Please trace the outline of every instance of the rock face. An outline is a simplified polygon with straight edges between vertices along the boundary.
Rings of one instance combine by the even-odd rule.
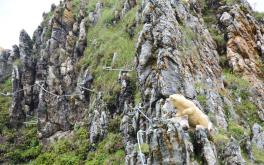
[[[260,125],[256,124],[254,124],[252,129],[253,131],[252,144],[256,146],[258,148],[256,149],[264,150],[264,133],[263,129]]]
[[[91,24],[96,24],[100,16],[100,15],[103,5],[101,2],[97,2],[99,3],[96,3],[96,7],[95,11],[89,13],[88,19]]]
[[[89,84],[91,80],[88,75],[83,73],[77,74],[78,73],[74,64],[83,54],[86,44],[86,21],[82,15],[79,16],[79,21],[75,21],[72,11],[72,2],[69,0],[64,4],[54,8],[54,15],[49,23],[48,28],[42,24],[34,33],[32,41],[25,31],[21,32],[20,36],[19,51],[14,48],[12,57],[17,58],[18,52],[19,62],[14,63],[13,72],[13,92],[15,93],[12,106],[10,110],[12,121],[21,121],[26,119],[24,114],[31,115],[37,115],[38,119],[39,134],[40,138],[45,138],[50,136],[59,131],[67,131],[73,128],[74,124],[80,122],[83,117],[85,109],[84,104],[88,102],[88,93],[79,87],[89,88]],[[42,37],[49,35],[50,32],[51,37]]]
[[[126,0],[123,6],[123,9],[121,13],[121,17],[124,17],[127,12],[136,6],[137,2],[136,0]]]
[[[145,17],[144,20],[146,20],[137,45],[137,70],[139,77],[139,82],[142,92],[144,95],[144,104],[150,113],[156,112],[155,107],[160,107],[159,102],[160,98],[165,98],[172,94],[180,93],[193,100],[197,100],[197,95],[202,95],[208,98],[202,109],[207,113],[212,113],[215,118],[216,123],[214,124],[226,127],[226,123],[221,104],[223,103],[218,92],[224,86],[221,77],[221,69],[218,63],[218,54],[216,50],[215,45],[208,32],[201,24],[198,18],[190,14],[188,10],[182,3],[175,1],[170,2],[166,1],[155,2],[156,3],[148,3],[143,13]],[[186,48],[188,44],[192,49]]]
[[[19,41],[19,48],[15,46],[14,45],[13,50],[11,54],[11,58],[16,59],[17,61],[13,63],[12,81],[13,91],[13,98],[12,105],[10,109],[10,113],[11,121],[12,125],[16,126],[20,126],[21,122],[25,120],[26,115],[33,115],[35,110],[34,106],[35,100],[34,100],[36,96],[34,93],[34,87],[33,85],[35,81],[35,60],[33,57],[33,43],[28,34],[23,30],[22,30],[20,34]]]
[[[16,66],[13,67],[12,77],[12,81],[13,93],[15,93],[13,96],[12,100],[12,104],[10,108],[10,115],[11,121],[10,119],[11,124],[15,127],[21,126],[23,121],[25,121],[26,116],[24,111],[22,107],[23,107],[23,93],[20,91],[24,88],[23,87],[21,83],[21,73],[18,67]]]
[[[241,154],[241,150],[239,145],[236,141],[235,139],[231,139],[229,143],[227,145],[224,151],[223,156],[225,160],[224,159],[224,163],[228,165],[237,164],[243,165],[246,164],[246,163]]]
[[[229,61],[230,65],[233,69],[233,71],[237,73],[241,73],[254,81],[257,77],[263,77],[263,73],[260,69],[261,58],[261,54],[264,54],[262,49],[264,42],[263,37],[261,33],[261,30],[257,24],[255,19],[249,15],[244,14],[241,10],[239,5],[238,5],[231,8],[229,12],[224,12],[220,19],[226,27],[227,29],[228,42],[227,45],[227,57]],[[254,74],[254,76],[251,75]]]
[[[241,5],[235,5],[231,7],[227,7],[220,18],[225,30],[228,41],[226,46],[227,48],[227,58],[230,66],[235,73],[240,74],[244,79],[249,81],[251,85],[251,95],[255,98],[252,99],[257,106],[259,111],[259,117],[264,121],[264,113],[263,111],[264,107],[263,103],[264,93],[264,85],[263,80],[264,74],[262,69],[263,65],[263,59],[262,59],[264,51],[264,38],[262,25],[259,24],[255,19],[255,18],[241,10]],[[220,12],[224,10],[220,8]],[[247,7],[246,3],[244,6]]]
[[[34,90],[33,86],[35,81],[35,67],[36,63],[34,58],[33,49],[33,43],[28,34],[23,30],[22,30],[20,34],[19,42],[20,60],[22,64],[23,65],[18,68],[20,68],[21,78],[21,83],[23,86],[23,93],[25,104],[24,110],[27,114],[31,114],[32,116],[34,109],[35,105],[34,104]]]
[[[48,137],[58,131],[67,131],[73,128],[74,124],[80,122],[83,118],[83,114],[85,110],[84,104],[88,101],[87,97],[84,97],[79,85],[84,77],[78,77],[82,75],[77,74],[76,68],[74,64],[83,53],[85,46],[86,35],[85,24],[86,23],[85,19],[81,19],[80,22],[74,22],[72,10],[72,1],[66,1],[64,9],[60,6],[56,8],[54,16],[50,25],[51,31],[51,37],[39,52],[41,52],[40,57],[41,59],[37,65],[39,72],[37,75],[37,80],[36,84],[41,90],[39,97],[40,102],[37,109],[39,124],[39,129],[41,137]],[[73,30],[73,25],[78,27],[79,31]]]
[[[203,157],[203,161],[205,164],[212,165],[217,164],[217,155],[215,147],[213,143],[214,142],[209,141],[208,139],[207,130],[199,129],[197,129],[195,133],[195,140],[194,140],[196,144],[195,143],[195,148],[197,153],[201,153],[202,159]]]
[[[10,50],[6,50],[2,49],[0,51],[0,82],[2,82],[11,75],[12,71],[12,66],[11,61],[9,61],[10,54]]]
[[[123,136],[126,164],[174,164],[178,165],[187,164],[207,164],[211,165],[222,164],[246,164],[245,160],[242,155],[242,151],[246,151],[251,160],[255,159],[251,148],[264,149],[263,142],[263,130],[257,121],[240,121],[240,115],[235,104],[241,103],[241,96],[237,96],[241,89],[232,90],[228,88],[228,84],[224,81],[223,70],[220,65],[220,50],[206,26],[205,10],[210,7],[217,9],[215,16],[219,22],[212,25],[228,40],[225,46],[228,65],[234,73],[240,75],[252,85],[241,92],[245,95],[250,95],[248,100],[256,105],[259,118],[264,120],[264,105],[263,62],[264,52],[263,25],[249,14],[253,11],[246,2],[241,2],[236,5],[229,5],[224,1],[208,0],[205,4],[198,0],[181,1],[177,0],[155,0],[147,1],[125,0],[116,8],[111,9],[113,17],[105,18],[104,8],[111,3],[102,1],[94,2],[92,11],[85,8],[90,1],[80,0],[80,11],[76,13],[76,1],[66,0],[57,6],[51,5],[51,18],[44,14],[44,20],[34,33],[32,40],[24,30],[20,33],[19,46],[14,46],[12,51],[1,51],[0,62],[0,82],[12,73],[12,83],[13,87],[12,102],[10,109],[10,119],[11,126],[18,128],[32,117],[37,117],[38,138],[44,143],[52,143],[57,139],[70,137],[73,133],[74,128],[81,126],[86,128],[89,133],[90,150],[96,150],[97,144],[104,139],[111,130],[114,122],[116,131]],[[89,54],[85,50],[92,39],[97,44],[105,43],[101,39],[89,38],[88,31],[98,23],[105,22],[103,29],[118,25],[118,21],[125,25],[128,39],[132,39],[136,34],[137,29],[142,25],[136,45],[135,52],[135,70],[111,69],[120,71],[117,79],[118,89],[111,89],[107,91],[93,90],[94,83],[106,83],[96,81],[105,68],[98,68],[82,66],[82,59],[85,54]],[[190,125],[188,116],[176,117],[177,110],[173,107],[168,99],[171,94],[181,94],[194,103],[210,120],[213,124],[213,130],[199,127],[195,128]],[[94,57],[95,62],[107,64],[109,59],[101,56],[114,54],[112,65],[119,60],[115,52],[119,52],[119,47],[113,47],[118,51],[98,53]],[[128,12],[135,7],[139,7],[135,19],[127,24],[122,22]],[[242,131],[246,137],[246,145],[233,137],[242,136]],[[243,109],[242,113],[255,108],[249,104]],[[232,140],[220,147],[218,141],[228,141],[228,137]],[[251,137],[246,132],[251,129],[252,133]],[[113,24],[109,25],[109,21],[104,19],[111,19]],[[107,96],[111,97],[111,103],[107,100]],[[87,55],[83,60],[87,62]],[[136,73],[138,77],[132,77]]]
[[[194,155],[194,146],[186,130],[186,122],[180,122],[180,120],[173,117],[173,110],[167,106],[163,106],[166,102],[164,98],[168,98],[170,94],[181,93],[191,99],[208,114],[209,112],[214,117],[215,125],[221,126],[225,128],[227,124],[225,118],[222,107],[222,100],[218,92],[223,86],[221,75],[221,69],[218,63],[218,54],[214,43],[210,35],[199,20],[195,15],[191,15],[189,9],[182,3],[178,1],[151,1],[144,4],[143,16],[144,24],[143,30],[141,31],[137,45],[136,64],[143,104],[143,107],[133,115],[124,116],[122,122],[126,128],[131,127],[130,131],[125,128],[124,136],[126,133],[126,147],[127,155],[126,160],[128,164],[143,162],[149,164],[187,164],[196,163],[192,159]],[[206,133],[201,130],[197,130],[195,134],[197,138],[197,143],[201,148],[203,155],[203,161],[209,164],[216,164],[217,158],[213,144],[208,139]],[[141,153],[131,149],[136,145],[137,141],[142,144],[149,144],[149,152],[143,155]],[[208,98],[205,104],[201,105],[197,99],[199,95],[203,95]],[[132,138],[137,131],[137,139]],[[192,49],[188,51],[186,45],[190,46]],[[197,83],[203,84],[197,88]]]

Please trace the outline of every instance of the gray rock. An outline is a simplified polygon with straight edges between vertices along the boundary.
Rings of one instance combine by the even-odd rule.
[[[12,91],[14,94],[12,98],[12,102],[11,106],[9,110],[10,120],[10,122],[13,127],[17,127],[22,126],[22,125],[26,118],[26,115],[22,107],[23,107],[24,102],[23,101],[23,93],[21,92],[22,88],[21,79],[21,72],[17,66],[15,65],[13,68],[12,77],[12,81],[13,91]]]
[[[27,33],[25,32],[27,31],[22,30],[20,34],[19,40],[19,44],[20,58],[22,65],[20,68],[21,68],[21,84],[23,87],[23,91],[22,91],[24,96],[25,106],[29,108],[25,108],[26,113],[32,115],[34,112],[34,92],[33,87],[35,79],[35,60],[33,56],[33,43],[31,39]]]
[[[252,128],[252,130],[253,136],[251,141],[253,145],[254,145],[259,149],[260,149],[264,150],[264,133],[263,129],[259,124],[255,123]]]
[[[96,143],[104,138],[107,134],[108,118],[107,116],[109,115],[105,110],[105,105],[102,100],[102,96],[100,93],[97,97],[96,103],[95,103],[93,112],[89,115],[92,115],[88,118],[92,121],[88,122],[91,123],[89,130],[90,134],[90,142],[92,143]]]
[[[249,6],[247,2],[241,0],[241,4],[232,5],[228,7],[228,10],[223,9],[224,11],[220,19],[221,23],[222,21],[223,30],[228,39],[226,47],[227,47],[227,58],[228,62],[234,73],[242,75],[242,78],[250,82],[250,86],[249,91],[251,98],[250,100],[257,106],[259,117],[262,121],[264,118],[264,112],[263,114],[264,105],[263,101],[264,95],[264,89],[263,91],[264,84],[260,77],[264,76],[259,65],[258,64],[262,62],[261,55],[262,57],[262,46],[264,45],[263,34],[260,29],[261,29],[261,24],[258,23],[252,15],[252,11]]]
[[[224,161],[223,159],[224,164],[229,165],[237,164],[238,165],[245,165],[246,163],[241,154],[241,150],[239,145],[237,141],[233,138],[231,138],[229,143],[227,145],[224,150],[223,157]]]
[[[220,18],[220,21],[226,26],[228,26],[232,24],[233,20],[232,16],[228,13],[226,12],[224,12]]]
[[[11,76],[12,70],[12,65],[10,61],[9,60],[9,59],[11,55],[11,51],[9,50],[2,50],[4,51],[0,51],[0,82],[2,82],[6,80],[7,78]]]
[[[215,147],[213,143],[208,140],[208,138],[207,134],[208,134],[207,130],[203,129],[196,129],[195,134],[195,149],[197,150],[196,152],[200,154],[202,157],[205,163],[206,164],[210,165],[214,165],[217,164],[217,155]]]
[[[134,7],[136,6],[137,2],[136,0],[126,0],[124,3],[123,8],[121,14],[121,18],[125,16],[126,13]]]
[[[139,37],[137,45],[137,70],[139,78],[139,83],[142,91],[150,91],[150,93],[146,92],[144,96],[145,100],[144,104],[148,107],[153,105],[162,97],[167,97],[172,94],[177,93],[181,93],[193,99],[195,99],[198,94],[196,90],[196,85],[199,81],[202,84],[200,94],[205,96],[210,99],[206,100],[207,104],[202,107],[214,115],[216,120],[216,125],[220,125],[225,128],[227,125],[223,111],[223,104],[220,94],[214,90],[207,90],[210,89],[215,89],[223,87],[223,84],[221,76],[221,69],[218,62],[219,58],[213,41],[210,35],[201,24],[198,20],[198,18],[190,14],[189,10],[184,5],[178,1],[173,2],[173,4],[167,1],[156,1],[152,3],[148,2],[143,12],[144,17],[149,20],[144,26]],[[181,20],[177,20],[179,16]],[[181,23],[186,27],[182,27]],[[200,38],[207,38],[205,40]]]

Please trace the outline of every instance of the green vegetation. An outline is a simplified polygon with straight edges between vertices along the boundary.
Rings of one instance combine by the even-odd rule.
[[[210,5],[206,4],[209,2],[207,1],[206,1],[202,3],[204,7],[203,14],[203,18],[206,25],[214,41],[216,42],[218,51],[220,55],[224,55],[226,51],[226,40],[224,39],[224,35],[217,29],[216,29],[214,25],[217,25],[218,23],[216,15],[217,15],[216,10],[216,9],[208,7]]]
[[[207,100],[205,96],[203,95],[199,95],[198,94],[197,99],[201,105],[202,107],[206,107]]]
[[[195,48],[193,44],[193,41],[197,39],[198,37],[198,35],[193,31],[191,27],[189,27],[186,25],[182,25],[181,24],[180,29],[182,33],[181,38],[182,36],[182,43],[183,44],[179,45],[179,49],[186,52],[186,54],[197,54],[197,50]]]
[[[75,18],[78,16],[80,9],[80,0],[73,0],[72,2],[73,10],[73,14]]]
[[[235,109],[237,114],[241,117],[241,120],[246,121],[251,127],[255,122],[261,123],[258,116],[257,109],[256,105],[250,100],[249,99],[250,93],[248,92],[249,90],[249,82],[241,78],[240,79],[238,75],[235,75],[229,72],[230,71],[225,71],[224,74],[225,80],[228,82],[229,86],[231,92],[230,99],[233,100],[234,106],[235,104],[234,109]],[[240,102],[237,101],[238,97],[240,100]]]
[[[254,12],[254,17],[259,21],[263,19],[264,17],[264,12]]]
[[[88,161],[86,161],[86,165],[105,165],[109,164],[118,165],[125,164],[125,156],[124,147],[122,143],[122,136],[118,134],[115,134],[109,133],[107,137],[100,143],[99,144],[96,151],[94,152],[90,152],[88,155]]]
[[[121,116],[116,116],[115,118],[111,119],[110,119],[108,127],[108,130],[113,133],[118,133],[119,131],[121,120]]]
[[[11,98],[9,97],[7,97],[0,95],[0,135],[4,133],[2,132],[6,129],[9,129],[7,128],[9,117],[9,111],[8,111],[11,104]],[[3,93],[11,92],[12,90],[12,84],[11,79],[12,78],[8,79],[2,84],[0,84],[0,91]]]
[[[230,83],[236,84],[239,87],[233,90],[235,90],[248,89],[249,86],[249,82],[248,81],[243,79],[238,76],[240,75],[235,75],[228,70],[225,70],[224,73],[225,80]]]
[[[229,135],[234,137],[234,138],[238,140],[242,140],[247,134],[246,130],[241,126],[233,122],[229,122],[228,125],[228,131]]]
[[[142,143],[144,144],[140,144],[141,150],[141,152],[145,154],[149,153],[149,151],[150,149],[148,144],[146,143]],[[139,146],[138,144],[136,148],[137,152],[139,152],[140,151]]]
[[[254,145],[253,144],[252,150],[256,165],[257,164],[264,164],[264,151],[260,149],[259,149]]]
[[[217,149],[219,153],[222,153],[225,147],[229,141],[229,137],[227,136],[225,131],[224,130],[220,130],[217,134],[212,135],[212,139],[214,143],[215,144]]]
[[[56,142],[50,146],[46,147],[42,152],[36,159],[36,160],[32,161],[31,164],[40,164],[44,165],[57,164],[64,164],[68,165],[83,164],[87,157],[89,145],[88,140],[88,132],[83,128],[78,128],[80,129],[75,130],[73,136],[66,139],[61,139]]]
[[[235,3],[240,3],[240,0],[223,0],[221,1],[228,5],[231,5]]]
[[[7,161],[5,162],[9,162],[12,164],[27,162],[32,159],[36,158],[40,153],[41,151],[41,147],[36,136],[37,135],[37,131],[36,127],[31,126],[33,127],[27,127],[16,130],[8,128],[5,128],[2,133],[3,133],[5,140],[5,142],[1,144],[1,149],[0,160]]]
[[[134,29],[135,36],[131,37],[127,31],[129,27],[133,26],[137,9],[137,6],[131,10],[120,20],[117,23],[113,24],[114,14],[115,11],[121,11],[122,3],[124,1],[114,0],[108,0],[104,2],[104,7],[100,16],[98,23],[94,26],[90,26],[87,35],[88,35],[87,46],[84,57],[79,61],[78,66],[79,69],[84,69],[89,68],[95,76],[94,84],[93,88],[98,91],[104,91],[104,101],[110,106],[115,104],[116,102],[117,95],[120,91],[120,86],[118,82],[118,71],[110,71],[104,70],[104,67],[111,67],[115,69],[125,68],[126,69],[133,69],[134,65],[132,61],[134,61],[135,55],[135,44],[141,27],[139,26]],[[88,12],[93,11],[95,7],[97,1],[89,1],[87,8]],[[112,60],[114,55],[116,53],[116,57],[114,61]],[[131,73],[132,77],[136,73]]]

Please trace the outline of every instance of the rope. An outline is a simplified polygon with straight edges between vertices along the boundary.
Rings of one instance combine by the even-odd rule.
[[[151,124],[152,122],[152,121],[149,117],[144,114],[146,113],[144,113],[139,109],[143,107],[136,107],[138,108],[134,108],[141,113]]]
[[[140,143],[139,134],[140,132],[144,132],[146,131],[139,130],[137,133],[137,139],[139,150],[139,154],[141,161],[142,165],[145,165],[144,156],[143,158],[144,153],[143,155]]]
[[[24,124],[29,125],[35,125],[39,122],[35,121],[29,121],[27,122],[23,122]]]
[[[16,94],[17,93],[24,91],[29,88],[34,87],[32,86],[37,86],[39,87],[45,92],[55,97],[66,97],[79,96],[83,94],[78,94],[62,95],[58,95],[49,91],[42,86],[37,82],[36,84],[30,86],[23,89],[21,89],[17,91],[12,93],[10,92],[4,93],[0,92],[0,95],[7,97],[10,97]],[[91,92],[98,94],[97,93],[97,92],[91,89],[86,88],[78,85],[78,87],[88,91]]]
[[[76,94],[62,95],[58,95],[47,90],[42,86],[40,84],[36,83],[41,89],[47,93],[56,97],[69,97],[76,96],[80,96],[83,94]],[[98,93],[93,90],[83,87],[78,85],[78,87],[86,90],[97,94]]]
[[[59,97],[59,95],[57,95],[47,90],[42,86],[38,83],[36,83],[41,89],[47,93],[56,97]]]
[[[92,92],[96,94],[99,94],[97,92],[91,89],[86,88],[81,86],[77,86],[85,90]]]
[[[32,85],[23,89],[21,89],[12,93],[10,92],[4,93],[0,92],[0,96],[1,95],[8,97],[13,96],[15,94],[23,91],[36,85],[35,83],[34,85]]]
[[[104,70],[111,71],[122,71],[127,72],[131,72],[134,70],[128,69],[114,69],[110,67],[103,67]]]
[[[12,94],[8,92],[9,93],[4,93],[0,92],[0,95],[7,96],[5,97],[12,96]]]
[[[141,132],[144,133],[148,132],[147,131],[139,130],[137,133],[137,140],[139,148],[139,154],[141,161],[142,165],[146,165],[144,159],[143,155],[144,155],[142,152],[140,141],[139,136]],[[145,113],[140,110],[142,107],[136,107],[135,110],[137,110],[139,112],[149,121],[150,125],[152,125],[152,121]],[[148,131],[150,129],[149,127]]]

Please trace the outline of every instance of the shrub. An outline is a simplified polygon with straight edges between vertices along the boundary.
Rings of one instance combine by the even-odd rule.
[[[253,145],[252,150],[254,158],[256,164],[264,164],[264,151],[263,150],[256,147],[256,145]]]
[[[61,139],[56,142],[49,147],[46,151],[42,151],[42,153],[38,156],[36,160],[36,164],[64,164],[68,165],[83,164],[83,161],[86,160],[89,148],[88,137],[89,136],[87,130],[81,127],[75,130],[74,129],[74,134],[71,138],[65,139]]]
[[[116,117],[112,119],[109,121],[108,130],[113,133],[118,133],[119,131],[121,121],[121,117],[120,116],[116,116]]]
[[[144,144],[140,144],[141,149],[142,153],[146,154],[147,152],[148,154],[150,149],[148,144],[146,143],[142,143]],[[138,144],[136,148],[137,152],[141,151],[139,150],[139,146]]]
[[[212,139],[217,148],[218,152],[221,153],[224,149],[226,145],[229,141],[229,139],[226,134],[226,133],[222,131],[212,136]]]
[[[254,12],[254,17],[259,21],[263,20],[264,16],[264,12]]]
[[[199,95],[198,94],[197,99],[201,105],[202,107],[206,107],[207,100],[205,96],[203,95]]]
[[[46,165],[50,165],[53,164],[56,158],[56,155],[54,153],[48,152],[46,152],[38,156],[36,160],[35,161],[36,164]]]
[[[228,131],[230,135],[234,137],[234,138],[238,140],[242,140],[245,134],[244,133],[245,131],[243,127],[233,122],[230,122],[228,125]]]
[[[117,164],[117,165],[121,164],[125,164],[125,156],[124,147],[122,141],[122,137],[118,134],[109,133],[105,139],[101,142],[99,143],[96,151],[88,154],[88,160],[86,161],[86,165],[92,165],[111,164]]]
[[[63,165],[79,165],[80,163],[79,157],[75,155],[77,154],[73,153],[70,153],[68,152],[66,153],[56,157],[56,159],[54,163],[56,165],[56,164],[60,165],[58,164]]]

